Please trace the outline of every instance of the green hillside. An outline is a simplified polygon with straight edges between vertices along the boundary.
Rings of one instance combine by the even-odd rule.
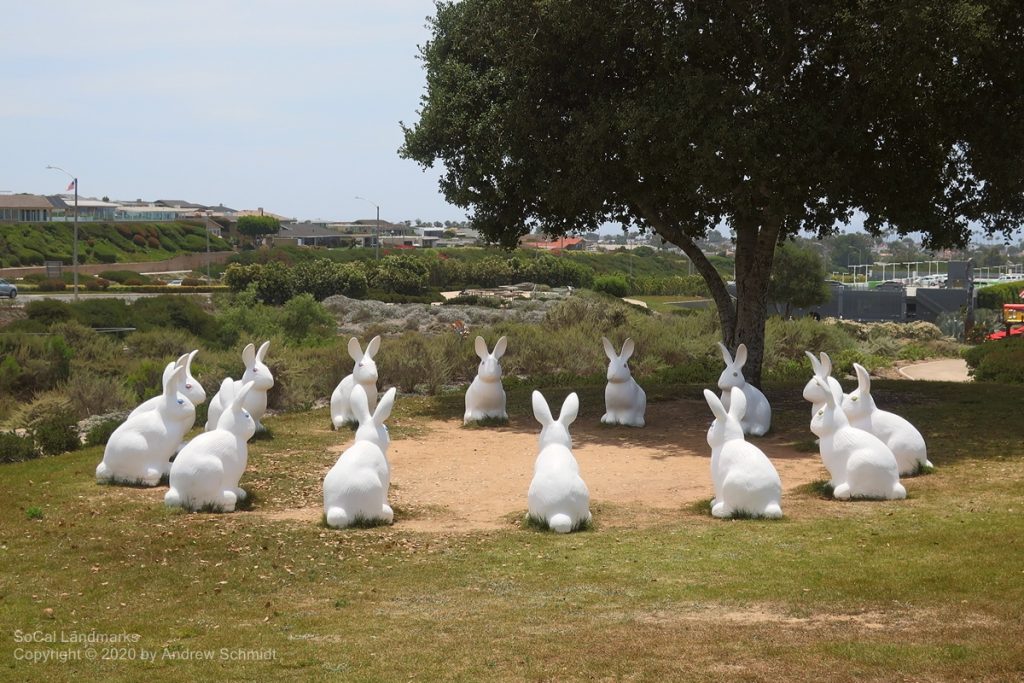
[[[207,245],[206,231],[201,222],[176,221],[172,222],[125,223],[79,222],[79,257],[81,263],[108,263],[164,260],[187,252],[205,252]],[[42,265],[46,260],[58,260],[70,264],[73,245],[73,224],[61,222],[49,223],[0,223],[0,267],[8,267]],[[210,236],[210,249],[216,251],[226,250],[232,248],[224,239]]]

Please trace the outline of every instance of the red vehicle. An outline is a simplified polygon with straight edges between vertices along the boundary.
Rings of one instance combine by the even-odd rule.
[[[1024,335],[1024,304],[1004,304],[1002,310],[1002,320],[1004,325],[1004,329],[988,335],[987,339],[990,340],[1002,339],[1011,336]]]

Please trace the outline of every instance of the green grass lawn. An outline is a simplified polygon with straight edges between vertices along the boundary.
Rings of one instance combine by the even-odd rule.
[[[319,504],[321,473],[334,462],[329,449],[349,438],[329,431],[326,410],[268,418],[274,438],[250,443],[250,469],[241,483],[255,495],[251,510],[228,515],[187,514],[163,508],[163,487],[153,490],[98,486],[92,481],[101,448],[0,467],[0,630],[5,641],[0,680],[591,680],[1014,681],[1024,676],[1024,424],[1024,387],[879,381],[873,386],[877,402],[904,414],[923,429],[937,472],[910,480],[906,501],[839,503],[811,491],[785,496],[783,521],[713,520],[700,505],[681,505],[676,516],[636,528],[602,525],[598,506],[593,531],[564,536],[518,528],[462,534],[426,534],[402,530],[403,509],[392,527],[338,531],[282,514],[293,507]],[[452,400],[402,397],[390,422],[393,438],[428,438],[427,416],[459,416],[462,407]],[[797,385],[767,387],[776,413],[775,434],[799,444],[807,441],[808,408]],[[117,646],[16,642],[37,631],[43,634],[138,634],[138,641]],[[71,661],[32,664],[17,657],[49,651],[70,652]],[[653,398],[696,392],[696,386],[651,390]],[[516,389],[509,405],[525,406],[528,392]],[[156,661],[138,661],[145,649]]]
[[[691,301],[701,299],[702,297],[689,296],[683,295],[638,295],[627,297],[646,303],[649,309],[661,313],[668,313],[681,310],[681,307],[672,304],[676,302]]]

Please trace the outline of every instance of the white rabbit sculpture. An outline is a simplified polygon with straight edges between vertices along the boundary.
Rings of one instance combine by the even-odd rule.
[[[741,389],[735,387],[730,390],[730,406],[727,410],[714,392],[704,389],[704,396],[715,417],[707,435],[707,442],[712,449],[711,468],[715,497],[712,503],[712,516],[719,518],[728,518],[739,512],[755,517],[782,518],[781,501],[782,485],[777,471],[765,454],[757,447],[745,441],[741,421],[746,408],[746,399]]]
[[[121,424],[111,435],[105,447],[103,459],[96,469],[96,478],[98,483],[120,483],[156,486],[168,471],[170,458],[176,451],[184,436],[193,426],[195,419],[195,406],[176,389],[185,371],[185,367],[175,367],[172,361],[164,373],[163,390],[158,402],[153,408],[134,415]]]
[[[539,441],[539,453],[535,462],[534,475],[528,491],[528,516],[536,521],[545,523],[553,530],[559,533],[568,533],[590,522],[589,491],[579,472],[579,467],[572,451],[572,441],[567,427],[576,419],[580,407],[577,393],[572,393],[565,399],[557,421],[553,418],[546,400],[539,391],[533,391],[532,398],[534,416],[542,426]]]
[[[815,357],[811,351],[804,351],[811,363],[813,371],[813,378],[806,383],[803,392],[803,398],[812,404],[812,417],[823,406],[831,392],[837,392],[842,395],[843,393],[841,385],[838,380],[831,376],[832,364],[830,357],[825,351],[820,352],[820,359]],[[815,380],[816,378],[824,382],[825,386]]]
[[[191,374],[191,363],[198,352],[198,348],[179,357],[176,362],[165,367],[162,377],[162,384],[176,367],[185,367],[185,372],[179,376],[177,391],[183,395],[196,407],[206,401],[206,394],[202,386]],[[130,418],[140,413],[155,409],[160,404],[162,397],[158,395],[139,404],[128,416]]]
[[[388,389],[371,414],[366,393],[358,383],[352,390],[351,404],[359,421],[354,443],[342,453],[338,460],[325,477],[323,484],[324,508],[326,525],[336,528],[344,528],[360,521],[380,520],[389,524],[393,521],[393,510],[387,503],[390,480],[390,468],[386,456],[389,438],[384,421],[391,415],[396,393],[396,388]]]
[[[267,404],[267,393],[274,385],[273,375],[264,362],[270,343],[266,340],[257,351],[254,345],[250,343],[243,349],[242,356],[245,369],[239,382],[243,384],[251,383],[253,385],[246,396],[244,407],[254,421],[258,431],[265,429],[260,421],[266,410]],[[215,429],[221,413],[226,409],[226,401],[217,394],[211,400],[208,411],[208,417],[205,427],[205,431],[211,431]]]
[[[819,448],[823,463],[830,473],[835,499],[865,498],[886,499],[901,499],[906,497],[906,490],[899,481],[898,468],[894,454],[880,439],[865,431],[851,426],[842,408],[842,392],[831,388],[827,393],[825,404],[813,415],[810,427],[812,432],[819,437]],[[816,377],[812,379],[823,388],[829,388],[826,380]]]
[[[871,382],[869,372],[862,366],[854,362],[854,368],[858,378],[858,388],[843,398],[842,407],[851,425],[871,433],[880,439],[888,446],[895,456],[901,476],[916,474],[924,467],[933,467],[927,456],[927,448],[923,436],[909,421],[893,413],[878,408],[871,393]]]
[[[351,397],[354,386],[358,385],[362,387],[367,397],[369,408],[372,412],[376,406],[378,395],[377,383],[378,373],[374,357],[380,349],[381,339],[378,334],[367,345],[364,353],[357,338],[351,337],[348,343],[348,352],[355,364],[352,373],[343,378],[332,393],[330,407],[332,423],[335,429],[339,429],[344,425],[359,422],[351,403]]]
[[[190,511],[205,511],[233,512],[238,502],[248,496],[238,485],[247,463],[247,441],[256,433],[255,421],[243,406],[248,394],[253,388],[253,383],[242,384],[227,377],[222,383],[218,394],[227,405],[218,419],[216,427],[195,437],[179,452],[170,469],[169,488],[163,500],[168,507],[181,507]]]
[[[507,350],[507,339],[504,335],[496,342],[493,352],[489,352],[485,340],[477,335],[475,342],[475,350],[480,360],[477,374],[465,394],[465,403],[464,424],[489,418],[507,420],[506,397],[502,384],[502,371],[500,360]]]
[[[609,363],[605,393],[606,411],[600,420],[604,424],[618,424],[642,428],[645,424],[646,394],[631,375],[627,362],[635,350],[633,339],[626,339],[623,345],[621,354],[617,353],[610,340],[602,336],[602,341]]]
[[[728,411],[730,398],[730,389],[734,387],[739,388],[743,393],[747,402],[746,414],[741,423],[745,434],[756,436],[761,436],[767,433],[771,426],[771,406],[762,392],[756,387],[746,382],[741,370],[747,361],[747,347],[742,343],[737,347],[735,360],[724,343],[718,342],[726,366],[718,381],[718,387],[722,390],[721,399],[723,405]]]

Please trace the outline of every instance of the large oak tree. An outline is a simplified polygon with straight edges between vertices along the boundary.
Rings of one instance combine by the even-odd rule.
[[[418,121],[406,128],[402,154],[426,166],[443,162],[442,190],[449,201],[470,210],[473,223],[488,237],[510,247],[535,227],[553,235],[592,230],[612,220],[652,230],[682,249],[710,286],[729,348],[745,341],[749,349],[748,379],[759,383],[768,285],[776,245],[803,229],[822,237],[861,210],[868,231],[923,232],[928,247],[962,244],[969,236],[969,221],[1008,235],[1024,218],[1023,5],[1016,0],[770,0],[463,0],[438,3],[430,41],[421,49],[428,81]],[[733,230],[736,247],[736,300],[694,242],[723,221]]]

